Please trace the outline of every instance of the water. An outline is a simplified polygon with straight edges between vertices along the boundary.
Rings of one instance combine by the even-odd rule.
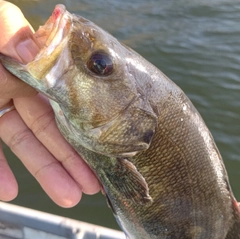
[[[146,1],[140,0],[127,1],[109,0],[80,0],[52,1],[43,0],[39,1],[17,0],[12,2],[19,6],[35,28],[44,23],[57,3],[62,3],[66,5],[69,11],[77,13],[95,22],[141,54],[147,59],[158,67],[185,91],[201,114],[213,135],[223,157],[229,176],[232,188],[236,197],[240,201],[240,122],[240,72],[239,68],[240,62],[240,13],[240,0],[234,0],[150,0]],[[55,205],[45,194],[33,178],[24,168],[18,160],[6,149],[11,167],[15,173],[20,185],[20,193],[13,203],[33,208],[106,226],[116,228],[117,226],[111,212],[107,207],[104,199],[100,194],[95,196],[85,196],[79,205],[72,209],[63,209]]]

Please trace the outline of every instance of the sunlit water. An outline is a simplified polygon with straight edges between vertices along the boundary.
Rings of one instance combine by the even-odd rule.
[[[16,1],[12,2],[19,6],[35,28],[44,23],[57,3],[62,3],[66,5],[68,10],[81,15],[96,23],[111,33],[116,37],[134,49],[159,68],[183,89],[200,112],[213,135],[222,155],[229,174],[230,180],[235,195],[240,201],[240,121],[240,72],[239,68],[240,64],[240,0],[234,0],[150,0],[146,1],[136,0],[132,1],[122,0],[90,0],[49,1],[45,0],[37,1]],[[20,193],[13,203],[98,224],[110,227],[117,227],[111,212],[107,207],[105,200],[100,194],[95,196],[85,196],[79,205],[72,209],[62,209],[52,203],[35,181],[26,171],[15,157],[8,153],[9,160],[12,167],[20,184]]]

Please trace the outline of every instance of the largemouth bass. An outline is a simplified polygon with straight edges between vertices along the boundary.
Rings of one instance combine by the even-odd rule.
[[[49,98],[53,108],[59,129],[68,142],[74,147],[95,173],[101,183],[108,202],[119,224],[129,239],[240,239],[240,208],[233,195],[222,159],[211,135],[201,117],[183,91],[154,66],[93,23],[82,17],[69,13],[63,5],[57,5],[48,21],[35,33],[35,37],[42,48],[34,60],[24,65],[6,56],[0,55],[1,63],[11,72]]]

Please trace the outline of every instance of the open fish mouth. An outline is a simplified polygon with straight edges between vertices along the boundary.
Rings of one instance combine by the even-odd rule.
[[[34,36],[40,48],[39,52],[36,56],[33,61],[29,62],[26,66],[28,71],[34,78],[39,80],[43,79],[49,72],[56,63],[64,48],[68,42],[68,37],[72,24],[72,17],[70,13],[66,9],[64,5],[59,4],[55,8],[52,14],[45,24],[38,29]]]
[[[48,89],[52,87],[56,84],[63,71],[69,66],[71,60],[67,60],[68,56],[67,47],[69,38],[69,34],[72,28],[72,21],[73,15],[69,13],[66,9],[64,5],[58,4],[55,8],[52,14],[44,25],[39,27],[39,28],[34,35],[34,38],[40,50],[33,60],[27,64],[23,64],[15,60],[10,57],[0,54],[0,58],[3,65],[11,72],[31,86],[44,94],[49,98],[52,99],[52,95],[47,93]]]
[[[44,25],[39,27],[39,28],[35,34],[35,38],[40,46],[41,48],[40,52],[39,53],[36,57],[36,59],[41,57],[43,53],[48,55],[52,53],[61,42],[63,40],[66,38],[70,29],[71,23],[71,14],[68,13],[64,5],[58,4],[55,8],[52,14]]]

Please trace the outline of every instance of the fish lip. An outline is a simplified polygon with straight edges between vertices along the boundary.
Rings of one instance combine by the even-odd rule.
[[[58,4],[54,9],[52,14],[43,26],[40,26],[34,36],[39,46],[39,51],[33,60],[29,62],[25,65],[26,69],[31,76],[33,81],[37,81],[41,82],[41,89],[37,89],[45,93],[51,86],[57,82],[59,77],[53,77],[56,72],[56,68],[55,65],[58,64],[59,59],[63,58],[64,54],[68,54],[65,49],[67,49],[69,37],[73,24],[73,19],[72,15],[66,9],[64,5]],[[63,67],[58,71],[58,75],[63,72],[65,68],[69,62],[64,60],[64,69]],[[28,84],[32,85],[31,81],[29,80]]]
[[[34,60],[39,59],[44,55],[50,55],[53,51],[60,43],[64,38],[66,38],[70,30],[71,26],[71,14],[67,11],[65,6],[61,4],[57,4],[59,5],[56,5],[52,13],[52,14],[44,25],[39,27],[39,28],[34,35],[37,42],[40,48],[39,52],[36,56]]]

